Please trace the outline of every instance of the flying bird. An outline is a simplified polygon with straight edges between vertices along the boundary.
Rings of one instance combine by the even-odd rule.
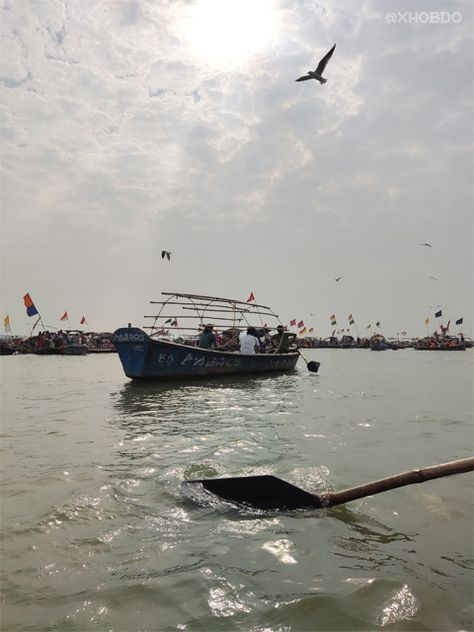
[[[341,276],[340,276],[336,278],[335,279],[336,282],[341,281],[339,280],[343,277]]]
[[[322,73],[323,73],[335,49],[336,43],[329,51],[320,61],[315,71],[310,71],[305,75],[295,80],[298,82],[305,81],[310,79],[314,79],[318,81],[322,84],[327,82],[326,78],[322,77]]]
[[[170,258],[171,252],[163,250],[162,249],[161,256],[163,260],[166,257],[170,262]]]
[[[417,245],[429,247],[432,248],[433,246],[431,244],[427,243],[422,243]]]
[[[438,280],[437,277],[431,276],[430,275],[430,279],[434,280]]]

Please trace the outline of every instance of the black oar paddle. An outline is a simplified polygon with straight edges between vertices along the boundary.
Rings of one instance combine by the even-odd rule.
[[[208,491],[226,500],[244,504],[263,509],[294,509],[330,507],[393,489],[437,478],[468,472],[474,470],[474,457],[467,458],[405,472],[356,487],[337,492],[328,492],[318,495],[307,492],[285,481],[270,475],[193,480],[184,481],[183,485],[200,485]]]
[[[297,350],[299,354],[302,358],[306,364],[307,368],[310,372],[318,372],[320,366],[320,362],[314,361],[307,361],[299,349],[298,347]]]

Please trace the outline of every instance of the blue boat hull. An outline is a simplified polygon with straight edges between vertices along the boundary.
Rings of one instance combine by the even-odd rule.
[[[138,328],[129,327],[116,330],[112,340],[116,348],[125,373],[129,377],[134,379],[166,380],[171,379],[223,375],[257,373],[278,371],[282,372],[295,370],[299,353],[273,354],[261,354],[249,355],[237,353],[203,349],[150,338],[145,332]]]

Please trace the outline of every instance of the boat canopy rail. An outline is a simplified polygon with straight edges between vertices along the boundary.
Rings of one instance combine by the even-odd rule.
[[[162,292],[162,296],[169,297],[161,301],[150,301],[150,304],[161,306],[157,314],[153,315],[145,315],[144,318],[153,319],[152,325],[143,328],[151,330],[150,336],[168,336],[179,331],[184,332],[188,331],[190,335],[195,336],[197,332],[201,332],[206,324],[211,323],[216,331],[223,331],[232,329],[240,331],[250,327],[275,329],[281,323],[277,314],[267,306],[234,299],[196,294],[187,294],[172,292]],[[186,321],[183,325],[178,321]]]

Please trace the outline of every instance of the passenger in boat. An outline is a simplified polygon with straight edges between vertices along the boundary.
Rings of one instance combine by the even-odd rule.
[[[219,345],[219,349],[226,351],[238,351],[240,347],[239,338],[239,330],[236,328],[232,328],[222,332],[220,339]]]
[[[256,329],[253,327],[247,327],[247,333],[241,337],[240,342],[240,353],[247,354],[257,354],[260,350],[260,341],[257,335]]]
[[[206,324],[200,338],[199,343],[199,347],[205,349],[211,349],[217,347],[217,343],[215,335],[213,332],[213,324]]]
[[[268,327],[264,327],[259,330],[260,336],[260,341],[261,351],[265,353],[269,351],[272,347],[271,339],[270,330]]]
[[[286,353],[290,352],[289,342],[285,334],[284,325],[277,325],[277,333],[271,337],[271,343],[272,347],[271,352]]]

